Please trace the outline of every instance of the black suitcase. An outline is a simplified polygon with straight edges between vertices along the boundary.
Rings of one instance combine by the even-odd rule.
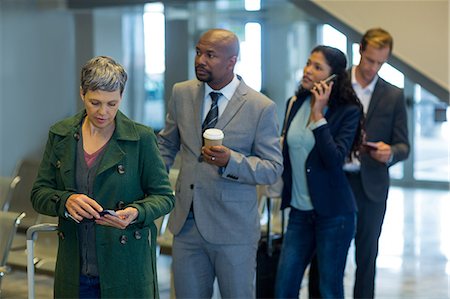
[[[256,286],[256,298],[274,298],[274,292],[277,268],[280,255],[283,237],[284,225],[284,212],[282,211],[282,217],[281,226],[282,224],[281,234],[276,234],[272,233],[271,228],[271,198],[267,196],[266,201],[267,213],[268,217],[267,226],[267,232],[263,234],[258,244],[257,257]]]

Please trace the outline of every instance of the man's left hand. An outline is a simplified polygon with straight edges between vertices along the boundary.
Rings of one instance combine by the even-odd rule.
[[[370,143],[376,145],[377,149],[378,150],[371,150],[370,153],[371,157],[376,160],[382,163],[387,163],[391,158],[392,153],[391,148],[391,146],[385,143],[380,141],[381,142]]]

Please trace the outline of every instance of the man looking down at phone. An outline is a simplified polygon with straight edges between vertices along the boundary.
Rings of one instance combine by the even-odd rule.
[[[406,105],[402,90],[390,84],[378,76],[378,71],[391,55],[393,46],[393,38],[388,32],[380,28],[375,28],[367,31],[361,39],[360,48],[361,57],[359,64],[351,69],[352,85],[363,105],[366,116],[365,127],[367,144],[360,154],[360,164],[350,168],[346,166],[348,178],[356,198],[358,210],[357,225],[355,240],[356,252],[356,270],[354,292],[354,298],[373,298],[376,263],[378,252],[378,243],[386,210],[386,204],[389,186],[389,167],[407,158],[410,150],[408,138]]]
[[[165,167],[157,146],[156,137],[152,129],[132,121],[118,110],[128,76],[122,66],[109,57],[99,56],[88,61],[81,71],[80,95],[85,108],[75,115],[57,123],[50,128],[48,140],[31,196],[32,205],[39,213],[59,217],[58,226],[59,245],[55,273],[54,298],[159,298],[156,268],[156,228],[154,220],[170,212],[174,205],[174,198]]]
[[[317,46],[312,51],[304,69],[303,76],[294,102],[287,118],[283,148],[284,167],[283,176],[284,186],[282,194],[282,209],[290,207],[289,219],[278,266],[275,293],[275,298],[298,298],[304,271],[316,253],[321,276],[320,290],[325,298],[344,298],[343,277],[348,249],[353,238],[355,227],[356,205],[354,197],[343,170],[344,161],[350,154],[358,149],[361,143],[361,129],[363,114],[362,107],[351,86],[350,78],[346,70],[347,60],[344,54],[338,49],[326,46]],[[333,74],[337,76],[328,84],[326,78]]]

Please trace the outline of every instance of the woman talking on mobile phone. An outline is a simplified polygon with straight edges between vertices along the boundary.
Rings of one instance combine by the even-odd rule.
[[[343,277],[348,249],[355,232],[356,204],[353,194],[342,168],[346,157],[358,148],[361,142],[361,127],[363,119],[362,106],[352,88],[350,78],[346,72],[347,60],[345,56],[340,50],[326,46],[317,46],[312,50],[303,72],[303,77],[287,117],[283,147],[284,167],[283,178],[284,184],[281,209],[290,208],[289,220],[284,240],[277,272],[276,291],[276,298],[298,298],[300,286],[305,271],[313,255],[317,255],[320,278],[319,286],[322,298],[344,298],[343,287]],[[334,74],[334,79],[326,80]]]

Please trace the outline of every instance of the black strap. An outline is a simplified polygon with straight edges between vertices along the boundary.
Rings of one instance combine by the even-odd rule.
[[[266,233],[267,245],[267,253],[270,257],[271,256],[273,252],[273,246],[271,230],[271,214],[272,206],[271,208],[272,202],[272,198],[270,197],[266,197],[267,217],[267,229]],[[284,236],[285,219],[284,210],[280,210],[281,214],[281,238],[285,237]]]

